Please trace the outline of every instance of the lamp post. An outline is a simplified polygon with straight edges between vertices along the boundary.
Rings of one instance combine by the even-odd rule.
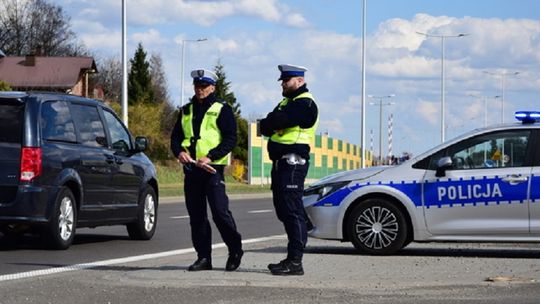
[[[445,50],[444,43],[446,38],[457,38],[469,35],[461,33],[456,35],[436,35],[419,32],[415,33],[425,36],[429,38],[441,38],[441,142],[445,142],[445,66],[444,62],[445,54]]]
[[[484,71],[484,73],[495,76],[500,76],[501,78],[501,93],[500,98],[501,96],[501,123],[504,123],[504,110],[505,90],[505,80],[507,75],[514,76],[519,74],[521,72],[510,72],[504,71],[499,73],[495,72]]]
[[[182,40],[182,56],[181,75],[181,106],[185,105],[184,104],[184,76],[185,56],[185,46],[186,42],[200,42],[208,40],[205,38],[201,38],[199,39],[192,39],[194,40],[186,39]]]
[[[383,105],[390,105],[394,104],[393,102],[383,103],[383,99],[395,97],[395,93],[390,95],[380,96],[368,95],[369,98],[377,99],[379,103],[371,102],[370,105],[374,105],[378,104],[379,106],[379,159],[381,165],[383,161],[382,144],[382,109]]]
[[[361,70],[362,68],[362,77],[361,100],[361,140],[360,144],[361,160],[361,169],[366,167],[365,157],[366,159],[365,138],[365,109],[366,111],[365,102],[366,92],[365,88],[366,78],[366,69],[365,65],[366,59],[366,48],[365,44],[366,30],[366,16],[367,0],[363,0],[363,4],[362,31],[363,32],[362,37],[362,65]]]

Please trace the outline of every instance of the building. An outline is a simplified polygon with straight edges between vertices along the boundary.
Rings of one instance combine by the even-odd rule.
[[[89,87],[89,75],[97,72],[96,64],[92,57],[48,57],[32,55],[28,55],[23,57],[14,57],[6,56],[0,52],[0,80],[8,83],[13,90],[23,91],[32,90],[63,92],[86,97],[94,97],[99,98],[98,90],[95,91]]]

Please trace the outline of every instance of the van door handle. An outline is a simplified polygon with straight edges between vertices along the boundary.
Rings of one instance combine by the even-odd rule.
[[[509,183],[511,185],[516,185],[520,183],[528,181],[528,178],[525,176],[514,174],[510,175],[509,175],[503,178],[502,177],[502,181]]]
[[[114,158],[116,163],[121,165],[122,163],[123,165],[123,160],[119,157],[115,156]]]
[[[106,160],[107,163],[111,164],[115,162],[115,157],[113,155],[105,154]]]

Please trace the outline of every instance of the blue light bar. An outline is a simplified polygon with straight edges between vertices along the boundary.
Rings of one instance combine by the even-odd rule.
[[[540,111],[519,111],[515,112],[515,117],[519,122],[520,120],[523,124],[527,124],[531,123],[540,122]]]

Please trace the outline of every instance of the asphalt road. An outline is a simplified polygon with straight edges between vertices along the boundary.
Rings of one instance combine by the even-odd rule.
[[[45,250],[38,237],[26,236],[21,238],[11,239],[0,238],[0,275],[91,262],[167,251],[192,247],[190,236],[189,220],[184,202],[180,200],[163,199],[160,204],[158,214],[158,225],[156,233],[151,241],[131,241],[124,226],[99,227],[94,229],[84,228],[78,230],[73,244],[67,251],[53,251]],[[280,234],[284,233],[281,224],[276,218],[271,200],[267,194],[253,197],[232,196],[230,208],[237,223],[238,228],[244,239]],[[221,243],[222,241],[217,229],[212,223],[213,243]]]
[[[246,200],[233,199],[231,208],[246,242],[244,246],[245,254],[241,267],[235,272],[224,272],[227,251],[216,232],[213,256],[214,270],[192,273],[185,269],[196,257],[189,240],[189,231],[184,206],[181,202],[162,204],[159,212],[160,220],[158,233],[152,241],[138,242],[129,241],[123,228],[107,228],[83,231],[72,248],[66,251],[46,251],[32,245],[31,239],[0,245],[0,304],[25,303],[315,303],[539,303],[540,294],[540,244],[413,243],[394,256],[368,256],[357,253],[350,243],[309,239],[304,260],[305,275],[296,277],[273,277],[266,268],[267,263],[281,260],[286,255],[286,242],[281,225],[275,218],[269,198],[251,198]]]

